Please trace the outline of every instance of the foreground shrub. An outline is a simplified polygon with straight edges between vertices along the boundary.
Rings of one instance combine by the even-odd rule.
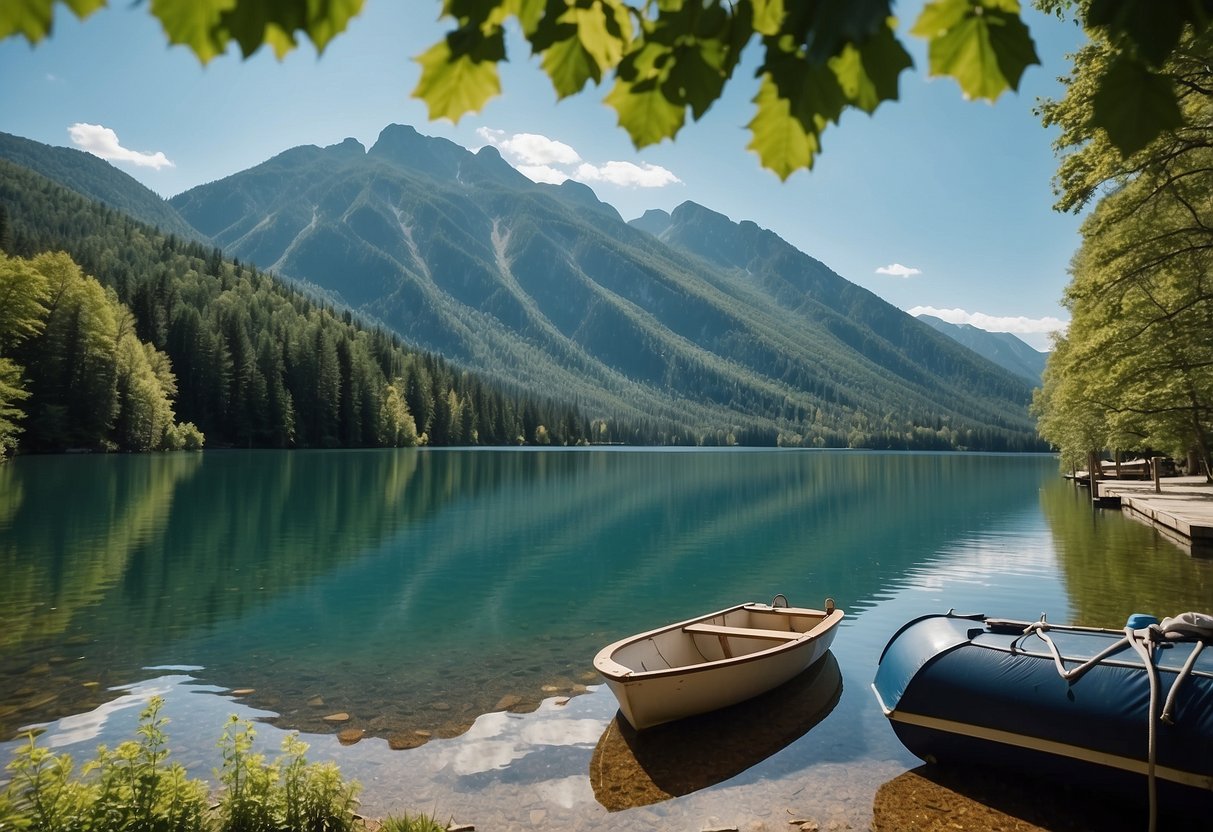
[[[272,763],[267,763],[263,754],[252,752],[255,731],[252,724],[232,716],[229,720],[220,743],[223,755],[223,769],[216,773],[225,788],[220,805],[223,832],[275,832],[280,829],[304,832],[343,832],[354,828],[358,783],[345,783],[334,764],[309,764],[304,755],[309,746],[292,733],[283,739],[281,756]]]
[[[223,787],[217,814],[207,812],[209,790],[205,781],[190,778],[181,764],[170,763],[164,727],[169,721],[160,715],[164,700],[154,696],[141,714],[137,741],[125,741],[112,750],[100,745],[95,758],[83,765],[80,777],[73,777],[74,764],[69,754],[57,755],[38,745],[33,731],[8,765],[9,783],[0,795],[0,830],[35,830],[39,832],[302,832],[348,832],[355,829],[358,783],[346,783],[335,765],[308,763],[304,755],[309,747],[293,733],[284,738],[281,755],[272,764],[252,749],[255,732],[251,723],[230,717],[220,742],[224,762],[216,775]]]
[[[446,827],[439,823],[434,816],[424,815],[411,816],[407,814],[400,817],[390,816],[382,823],[381,832],[445,832]]]
[[[164,701],[155,696],[141,714],[137,734],[140,740],[123,742],[111,752],[104,745],[98,748],[97,757],[82,768],[85,775],[96,772],[96,782],[82,786],[81,794],[88,802],[80,807],[81,813],[94,819],[92,828],[146,832],[199,832],[205,828],[208,789],[203,781],[190,779],[182,765],[167,762],[169,752],[163,729],[168,720],[159,714]]]
[[[17,829],[28,828],[53,832],[78,828],[91,828],[90,819],[84,817],[83,809],[92,805],[88,787],[71,779],[73,765],[70,755],[54,755],[48,750],[37,746],[32,733],[28,744],[17,749],[13,760],[6,768],[11,778],[0,806],[0,818]]]

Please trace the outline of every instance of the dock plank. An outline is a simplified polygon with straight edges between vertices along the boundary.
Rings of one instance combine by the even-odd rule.
[[[1204,476],[1164,477],[1160,482],[1161,492],[1155,493],[1153,481],[1117,480],[1101,480],[1097,482],[1094,496],[1099,499],[1118,499],[1122,510],[1137,516],[1178,537],[1181,544],[1185,543],[1202,553],[1213,548],[1213,485],[1206,482]]]

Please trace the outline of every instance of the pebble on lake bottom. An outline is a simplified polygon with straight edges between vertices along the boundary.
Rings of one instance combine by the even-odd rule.
[[[395,750],[407,750],[419,747],[427,742],[429,738],[415,733],[393,733],[388,735],[387,740],[390,749]]]
[[[500,699],[492,709],[494,711],[505,711],[516,707],[523,701],[521,697],[515,694],[507,694]]]
[[[348,728],[341,731],[337,734],[339,742],[343,745],[353,745],[362,739],[365,734],[364,730],[360,728]]]

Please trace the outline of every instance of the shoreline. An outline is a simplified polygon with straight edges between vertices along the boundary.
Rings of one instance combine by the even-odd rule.
[[[364,787],[358,811],[370,832],[390,816],[425,814],[475,830],[516,829],[573,832],[641,832],[654,829],[759,832],[869,829],[885,832],[1003,829],[1007,832],[1074,832],[1095,827],[1109,831],[1142,828],[1126,822],[1126,814],[1064,791],[1049,789],[1006,773],[938,769],[905,755],[900,759],[827,759],[840,743],[859,740],[844,726],[821,723],[793,743],[802,753],[766,757],[715,783],[691,783],[696,788],[681,795],[665,780],[666,794],[648,794],[643,802],[609,811],[592,789],[594,749],[603,743],[617,717],[613,700],[601,685],[571,700],[551,696],[528,714],[497,712],[482,715],[464,735],[451,739],[436,738],[412,751],[391,751],[387,740],[376,738],[345,746],[334,734],[305,734],[310,760],[336,763],[345,778]],[[153,695],[165,695],[171,756],[208,780],[214,751],[202,751],[196,738],[202,726],[212,734],[232,710],[258,723],[258,748],[271,754],[289,732],[264,721],[274,714],[250,708],[231,692],[196,684],[187,676],[163,677],[125,690],[117,701],[49,725],[46,743],[77,756],[90,753],[98,743],[129,737],[134,712]],[[635,774],[625,767],[617,774],[627,781]]]

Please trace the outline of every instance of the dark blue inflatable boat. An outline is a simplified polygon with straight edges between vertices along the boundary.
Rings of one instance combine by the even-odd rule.
[[[899,739],[912,753],[926,761],[1010,768],[1025,775],[1063,778],[1065,783],[1118,791],[1130,799],[1149,800],[1150,811],[1213,818],[1213,650],[1201,650],[1213,634],[1213,618],[1193,613],[1162,621],[1135,615],[1124,631],[1054,625],[1047,622],[1017,622],[951,613],[915,619],[897,631],[883,651],[873,688]]]

